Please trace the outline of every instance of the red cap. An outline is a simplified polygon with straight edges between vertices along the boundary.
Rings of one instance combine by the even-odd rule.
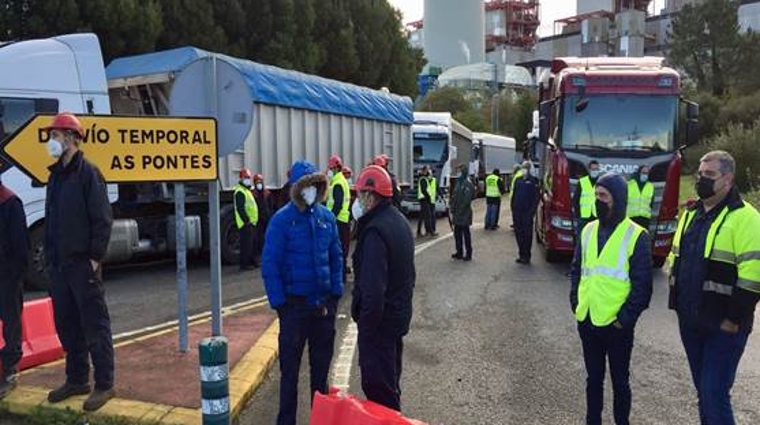
[[[240,170],[239,177],[241,180],[247,178],[252,178],[252,174],[251,170],[247,168],[244,168]]]
[[[371,165],[362,170],[356,184],[356,189],[360,191],[371,191],[383,197],[391,197],[393,193],[392,181],[387,171],[383,168],[377,165]]]
[[[344,177],[349,178],[352,176],[352,169],[346,166],[347,167],[343,167],[342,172],[344,176]]]
[[[80,137],[78,138],[84,139],[85,136],[83,128],[78,118],[74,115],[70,113],[64,112],[65,113],[60,113],[55,116],[50,126],[44,128],[43,130],[48,131],[56,129],[59,130],[67,130],[75,132]]]
[[[342,167],[342,160],[339,155],[334,154],[329,158],[328,163],[328,168],[331,169],[335,168]]]
[[[388,155],[384,154],[380,154],[374,158],[372,164],[375,165],[385,168],[388,166],[389,159]]]

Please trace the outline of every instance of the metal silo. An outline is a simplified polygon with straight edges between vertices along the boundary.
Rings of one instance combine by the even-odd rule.
[[[424,26],[425,30],[424,49],[426,57],[431,65],[448,67],[473,63],[485,62],[485,12],[483,0],[425,0],[424,7]]]

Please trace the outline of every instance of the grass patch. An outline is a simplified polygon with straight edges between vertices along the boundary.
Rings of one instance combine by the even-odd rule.
[[[158,422],[140,422],[130,419],[122,417],[106,417],[98,415],[92,416],[66,408],[65,410],[46,407],[36,406],[28,415],[22,416],[13,415],[0,409],[0,413],[4,416],[10,418],[26,425],[49,425],[53,424],[58,425],[158,425]]]
[[[694,186],[694,176],[690,175],[682,175],[680,180],[679,197],[679,205],[683,205],[687,200],[692,199],[696,199],[697,197]]]

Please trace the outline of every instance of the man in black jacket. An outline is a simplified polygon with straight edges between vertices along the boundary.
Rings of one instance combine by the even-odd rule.
[[[0,320],[3,324],[2,335],[6,345],[0,352],[0,364],[2,371],[0,375],[0,401],[4,398],[16,387],[18,378],[17,371],[17,366],[22,356],[21,336],[22,337],[21,319],[23,304],[23,277],[28,266],[29,243],[27,234],[26,217],[21,200],[0,181]]]
[[[58,160],[50,169],[46,200],[45,241],[45,256],[52,282],[50,293],[53,301],[56,328],[66,354],[66,383],[48,394],[48,402],[57,403],[76,395],[90,394],[83,407],[87,412],[97,410],[114,397],[114,354],[111,327],[102,278],[101,263],[106,254],[111,234],[112,214],[105,181],[99,170],[87,160],[78,148],[85,135],[79,121],[73,114],[63,113],[56,116],[47,130],[49,135],[48,153]],[[94,367],[95,390],[90,393],[89,376],[91,359]]]
[[[400,410],[400,379],[402,367],[403,337],[408,333],[412,314],[412,300],[415,281],[414,250],[414,238],[405,218],[392,204],[392,182],[386,171],[379,166],[368,166],[359,176],[356,187],[359,195],[351,210],[358,221],[358,241],[353,256],[355,275],[352,305],[352,316],[358,327],[358,341],[362,388],[367,399],[396,410]]]

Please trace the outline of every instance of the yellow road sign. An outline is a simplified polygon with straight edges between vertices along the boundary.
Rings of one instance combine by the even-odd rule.
[[[212,118],[136,117],[104,115],[78,115],[85,131],[85,138],[80,147],[86,158],[98,167],[109,183],[131,182],[179,182],[216,180],[218,175],[216,120]],[[52,123],[53,115],[36,115],[1,144],[2,155],[39,183],[47,183],[49,168],[56,160],[48,155],[46,144],[49,135],[43,129]]]

